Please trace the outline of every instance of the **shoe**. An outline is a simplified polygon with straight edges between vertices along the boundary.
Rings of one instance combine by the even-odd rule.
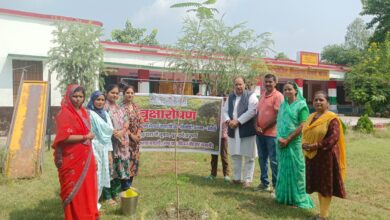
[[[228,176],[224,176],[224,182],[230,183],[231,182],[231,178]]]
[[[203,177],[207,180],[210,181],[214,181],[216,177],[212,175],[208,175],[210,176]]]
[[[273,190],[271,186],[266,186],[261,183],[262,184],[260,184],[254,188],[254,191],[258,191],[271,192],[269,193],[273,192]]]
[[[242,183],[242,187],[245,189],[246,189],[251,187],[251,182],[248,182],[246,181]]]

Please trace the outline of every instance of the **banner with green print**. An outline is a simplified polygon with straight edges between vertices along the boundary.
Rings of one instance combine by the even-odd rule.
[[[140,113],[143,123],[143,130],[140,143],[142,151],[172,151],[176,148],[179,152],[201,152],[213,154],[219,154],[220,150],[221,128],[221,113],[223,102],[223,97],[201,96],[178,95],[166,94],[144,94],[138,93],[134,100],[140,109]]]

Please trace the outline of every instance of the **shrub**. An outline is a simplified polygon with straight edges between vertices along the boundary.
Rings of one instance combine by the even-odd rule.
[[[372,121],[369,118],[367,114],[364,115],[359,118],[359,119],[355,128],[355,130],[359,130],[357,131],[368,134],[373,133],[374,129],[374,125]]]

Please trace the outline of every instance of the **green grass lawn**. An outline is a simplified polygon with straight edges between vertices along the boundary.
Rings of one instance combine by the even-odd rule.
[[[221,176],[214,182],[209,182],[201,178],[209,174],[210,155],[195,153],[178,153],[178,182],[180,210],[180,219],[305,219],[317,213],[318,209],[317,194],[311,196],[316,203],[316,208],[310,210],[296,209],[277,204],[268,193],[258,192],[224,183]],[[373,135],[362,135],[351,132],[347,135],[347,173],[346,188],[349,197],[343,200],[335,198],[332,202],[330,219],[390,219],[390,127]],[[44,172],[39,178],[25,180],[10,180],[0,175],[0,219],[62,219],[63,215],[59,195],[59,185],[51,151],[45,153]],[[140,173],[134,183],[140,194],[137,212],[131,219],[175,219],[176,195],[176,186],[174,170],[174,153],[144,152],[141,159],[142,163]],[[128,219],[130,218],[121,215],[118,207],[111,207],[104,205],[102,219]],[[259,183],[259,168],[256,162],[255,180],[253,186]],[[223,173],[219,168],[219,174]]]

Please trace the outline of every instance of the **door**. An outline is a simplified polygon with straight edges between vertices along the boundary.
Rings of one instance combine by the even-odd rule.
[[[43,79],[43,65],[42,61],[38,61],[18,60],[12,60],[13,76],[13,101],[14,105],[15,105],[18,93],[20,83],[23,72],[24,72],[24,80],[38,80],[42,81]]]

